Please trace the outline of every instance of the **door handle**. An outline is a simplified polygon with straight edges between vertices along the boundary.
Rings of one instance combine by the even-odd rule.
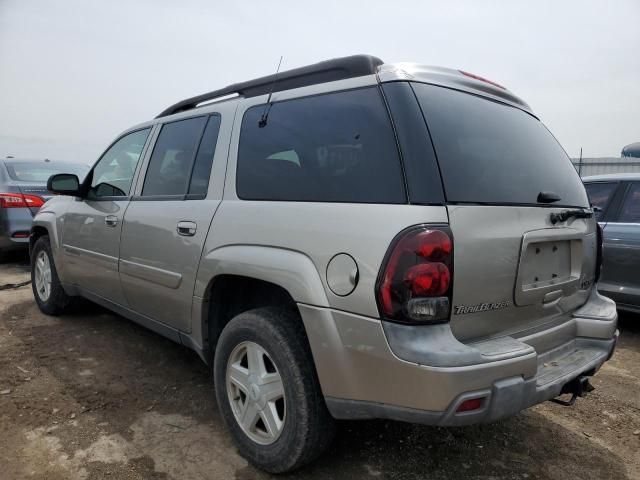
[[[110,227],[115,227],[118,223],[118,217],[113,215],[107,215],[104,220],[106,225]]]
[[[189,221],[182,221],[177,224],[177,234],[184,236],[194,236],[196,232],[197,227],[196,223]]]

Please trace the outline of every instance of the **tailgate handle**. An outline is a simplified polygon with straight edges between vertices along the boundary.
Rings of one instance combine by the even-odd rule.
[[[550,303],[556,300],[557,300],[563,296],[563,291],[561,290],[556,290],[546,294],[543,299],[543,303]]]

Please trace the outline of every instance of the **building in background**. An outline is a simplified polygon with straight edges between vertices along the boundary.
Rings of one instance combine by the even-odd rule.
[[[574,166],[582,178],[583,177],[594,175],[620,173],[640,173],[640,142],[635,142],[624,147],[621,152],[621,157],[604,157],[572,159]]]

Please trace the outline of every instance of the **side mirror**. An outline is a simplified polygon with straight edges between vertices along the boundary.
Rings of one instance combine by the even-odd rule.
[[[67,174],[64,173],[52,175],[47,182],[47,190],[56,194],[72,196],[80,196],[80,183],[77,175],[73,174]]]

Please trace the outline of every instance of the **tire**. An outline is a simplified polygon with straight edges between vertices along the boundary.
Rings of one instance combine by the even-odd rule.
[[[34,297],[39,308],[44,314],[56,316],[60,315],[68,311],[73,299],[66,294],[60,282],[55,265],[48,236],[44,235],[35,242],[31,255],[31,283]],[[41,260],[48,264],[48,276],[44,271],[45,278],[41,280],[49,284],[48,292],[43,291],[42,283],[38,281],[42,272],[39,268],[39,263]]]
[[[327,410],[316,373],[310,349],[303,326],[296,312],[272,307],[266,307],[245,312],[232,319],[222,331],[216,349],[213,369],[217,402],[225,422],[230,430],[242,456],[254,465],[270,473],[283,473],[292,471],[314,460],[328,447],[335,433],[335,421]],[[245,393],[243,400],[241,390],[227,375],[227,369],[236,368],[233,375],[247,366],[247,373],[251,373],[248,367],[251,349],[256,349],[255,345],[262,349],[261,362],[265,372],[263,379],[279,375],[283,397],[268,405],[263,401],[270,394],[265,385],[259,386],[260,393],[255,391],[256,382],[248,381],[249,396]],[[253,398],[255,404],[262,402],[263,410],[258,412],[256,425],[247,433],[236,417],[241,409],[238,405],[249,401]],[[279,433],[275,435],[269,434],[267,426],[275,422],[263,422],[263,414],[269,411],[273,413],[277,423],[282,420]],[[278,385],[277,380],[268,385]]]

